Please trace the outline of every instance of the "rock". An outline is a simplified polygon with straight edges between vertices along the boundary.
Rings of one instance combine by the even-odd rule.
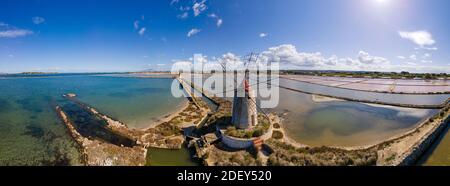
[[[69,93],[63,96],[66,96],[64,97],[72,98],[77,96],[77,95],[73,93]]]

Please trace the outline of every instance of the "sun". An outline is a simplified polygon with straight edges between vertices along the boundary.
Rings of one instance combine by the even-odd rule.
[[[382,4],[387,4],[390,0],[373,0],[377,3]]]

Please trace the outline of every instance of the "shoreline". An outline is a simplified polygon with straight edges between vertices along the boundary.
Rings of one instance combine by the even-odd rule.
[[[85,103],[84,103],[77,99],[75,94],[66,94],[62,96],[73,102],[85,110],[107,123],[105,127],[118,135],[124,136],[135,141],[138,148],[146,150],[143,156],[133,158],[134,160],[143,158],[147,160],[147,148],[151,147],[163,149],[181,149],[185,141],[183,134],[183,128],[193,126],[197,126],[207,115],[210,110],[201,100],[194,101],[188,100],[175,111],[160,117],[157,121],[152,121],[150,125],[144,128],[132,128],[120,121],[114,119],[107,115],[102,113]],[[111,154],[117,152],[119,156],[122,151],[126,151],[128,148],[123,146],[119,147],[112,145],[114,144],[105,143],[95,140],[88,143],[83,143],[83,141],[89,141],[88,139],[80,135],[72,135],[73,139],[79,143],[82,147],[82,152],[92,152],[90,153],[85,153],[88,160],[95,159],[97,161],[88,161],[86,165],[110,165],[107,163],[99,163],[99,161],[109,161],[106,156],[110,156]],[[110,149],[109,153],[95,153],[95,148],[91,148],[89,144],[94,144],[99,147],[98,151]],[[76,129],[67,125],[72,134],[77,133]],[[128,165],[144,165],[148,162],[142,163],[131,163]],[[63,118],[62,121],[68,123]],[[63,113],[62,109],[59,111]]]
[[[167,122],[180,115],[180,113],[181,113],[189,107],[189,100],[187,100],[182,106],[178,106],[180,107],[174,110],[176,111],[170,112],[162,116],[157,119],[146,124],[146,127],[140,128],[133,128],[131,129],[142,130],[146,130],[157,127],[158,125],[162,123]]]
[[[323,96],[315,94],[311,94],[312,98],[311,98],[314,103],[321,103],[332,102],[345,101],[345,100],[334,98],[327,96]]]
[[[382,141],[367,145],[349,147],[341,146],[325,146],[328,147],[350,151],[367,150],[376,149],[379,156],[376,164],[381,166],[392,165],[398,166],[405,165],[412,165],[419,160],[419,159],[434,142],[435,138],[439,137],[441,132],[448,124],[450,120],[450,113],[448,110],[442,119],[437,118],[430,122],[430,119],[439,115],[446,108],[442,108],[438,113],[424,119],[413,128],[401,134],[396,135]],[[299,142],[288,136],[281,116],[280,129],[279,129],[283,134],[283,139],[280,141],[297,148],[305,148],[307,147],[314,148],[314,146],[310,146]]]

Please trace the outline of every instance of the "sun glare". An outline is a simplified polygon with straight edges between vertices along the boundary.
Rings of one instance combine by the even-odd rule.
[[[388,0],[374,0],[376,3],[381,4],[386,4],[390,1]]]

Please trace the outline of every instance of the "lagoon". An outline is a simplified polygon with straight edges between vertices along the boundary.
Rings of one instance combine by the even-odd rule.
[[[68,93],[76,93],[79,100],[118,120],[123,122],[132,128],[144,128],[166,115],[184,106],[187,101],[185,98],[176,98],[171,95],[172,78],[142,78],[107,76],[71,74],[67,75],[55,75],[7,76],[0,80],[0,137],[0,165],[50,165],[54,164],[69,165],[81,165],[81,160],[76,143],[72,140],[65,127],[60,121],[53,109],[56,104],[64,104],[65,100],[62,95]]]

